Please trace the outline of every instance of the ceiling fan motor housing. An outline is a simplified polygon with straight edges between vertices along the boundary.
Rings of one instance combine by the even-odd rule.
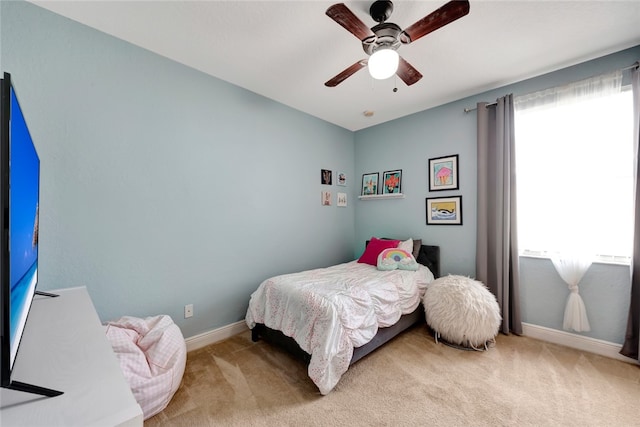
[[[375,35],[365,38],[362,42],[363,49],[369,56],[377,50],[381,48],[396,50],[400,47],[401,43],[399,39],[399,36],[402,30],[399,26],[393,23],[386,23],[386,22],[377,25],[371,28]]]
[[[393,3],[388,0],[376,0],[370,7],[369,11],[372,18],[375,22],[381,23],[389,19],[393,10]]]

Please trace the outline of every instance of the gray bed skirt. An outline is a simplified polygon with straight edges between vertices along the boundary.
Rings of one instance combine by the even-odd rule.
[[[376,349],[392,339],[405,330],[418,323],[425,322],[424,310],[421,303],[414,312],[404,315],[400,319],[397,323],[389,327],[379,328],[377,333],[372,340],[360,347],[355,348],[353,354],[350,365],[356,362]],[[252,331],[252,340],[255,342],[262,338],[266,341],[278,345],[296,357],[308,364],[310,360],[311,356],[300,348],[293,338],[286,336],[281,332],[267,327],[263,324],[256,324]]]

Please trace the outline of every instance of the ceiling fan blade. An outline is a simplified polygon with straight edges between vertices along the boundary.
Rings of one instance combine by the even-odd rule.
[[[359,40],[363,40],[366,38],[374,35],[374,33],[343,3],[331,5],[326,11],[326,15],[328,16],[358,38]]]
[[[330,87],[334,87],[336,86],[361,69],[366,66],[367,62],[366,60],[360,60],[347,68],[337,75],[325,83],[325,86]]]
[[[400,39],[402,43],[407,44],[415,41],[429,33],[434,31],[468,14],[470,7],[468,0],[452,0],[430,14],[406,28],[401,34]]]
[[[407,86],[411,86],[413,84],[417,82],[423,77],[421,73],[414,68],[414,67],[401,57],[400,56],[398,68],[396,72],[397,76],[400,77]]]

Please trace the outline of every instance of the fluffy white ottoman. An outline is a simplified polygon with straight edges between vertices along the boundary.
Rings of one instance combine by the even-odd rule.
[[[498,332],[501,322],[501,316],[498,304],[494,296],[482,282],[466,277],[454,275],[451,275],[434,280],[426,289],[423,300],[427,324],[432,328],[436,336],[437,341],[439,336],[448,343],[478,350],[487,349],[487,344],[493,342]]]

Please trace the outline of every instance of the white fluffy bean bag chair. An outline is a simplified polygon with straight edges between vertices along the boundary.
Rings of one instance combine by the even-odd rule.
[[[119,360],[121,368],[139,405],[141,406],[145,420],[162,411],[168,404],[180,385],[186,364],[186,345],[180,329],[175,325],[170,316],[162,315],[143,319],[126,316],[107,324],[106,329],[106,334]]]
[[[482,282],[466,277],[454,275],[450,275],[435,280],[428,285],[423,298],[423,302],[427,324],[432,328],[436,335],[436,340],[440,337],[448,343],[478,350],[486,349],[488,344],[493,342],[498,333],[501,322],[501,316],[499,307],[495,297]]]

